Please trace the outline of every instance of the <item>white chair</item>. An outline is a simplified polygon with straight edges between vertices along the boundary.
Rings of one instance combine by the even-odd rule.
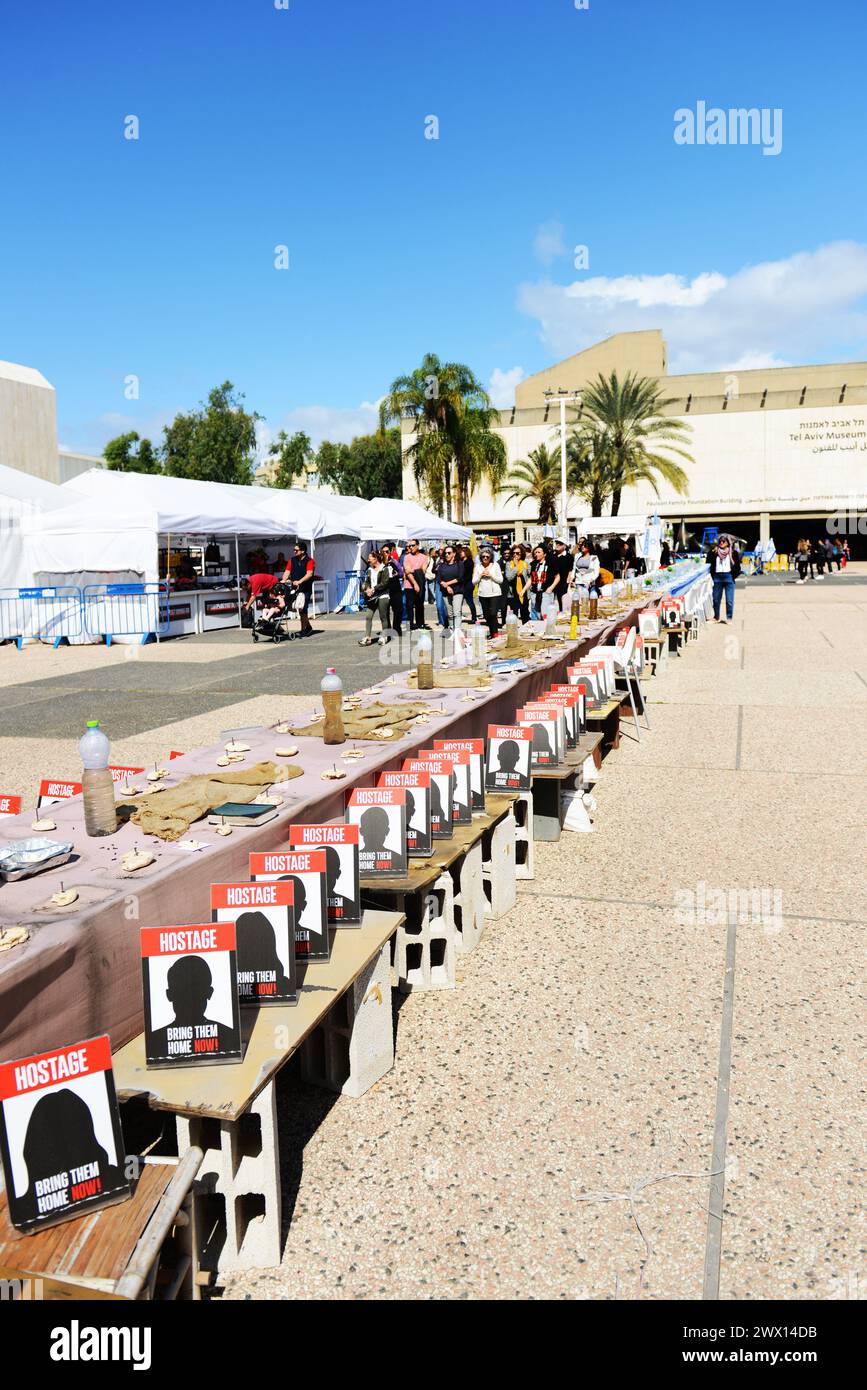
[[[626,681],[630,696],[632,710],[638,741],[641,742],[641,732],[638,715],[639,704],[645,721],[645,726],[649,731],[650,725],[647,703],[641,686],[635,645],[636,630],[633,626],[628,632],[626,639],[621,645],[603,646],[592,649],[588,655],[592,658],[601,659],[609,663],[613,674],[622,674]]]

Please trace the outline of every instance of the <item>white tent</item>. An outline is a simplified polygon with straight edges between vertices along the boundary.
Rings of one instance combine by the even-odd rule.
[[[270,537],[275,535],[275,523],[254,500],[232,495],[259,492],[252,488],[231,488],[221,484],[171,477],[165,475],[118,472],[97,468],[80,475],[64,487],[116,508],[121,517],[133,515],[139,509],[155,515],[159,533],[168,536]]]
[[[28,519],[38,518],[46,513],[68,505],[74,499],[72,494],[59,486],[32,476],[18,469],[0,465],[0,590],[32,583],[32,576],[28,571],[24,549],[23,526]]]
[[[647,522],[647,517],[646,513],[609,516],[588,516],[583,518],[578,525],[578,534],[586,536],[612,535],[643,535]]]
[[[454,540],[468,542],[471,535],[471,529],[447,521],[424,509],[417,502],[407,499],[375,498],[362,505],[352,518],[354,525],[359,529],[363,540],[404,541],[415,538],[432,541]]]

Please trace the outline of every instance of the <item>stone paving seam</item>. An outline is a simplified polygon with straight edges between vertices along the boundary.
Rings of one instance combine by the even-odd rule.
[[[726,953],[717,1080],[717,1092],[708,1207],[708,1220],[703,1292],[703,1300],[719,1300],[725,1189],[725,1171],[730,1092],[734,1001],[737,916],[730,913],[726,942]]]
[[[678,905],[674,903],[576,894],[539,892],[524,889],[519,882],[518,887],[518,897],[534,897],[557,900],[580,901],[656,909],[664,911],[676,911]],[[817,922],[841,926],[867,927],[867,918],[859,918],[849,919],[832,917],[822,914],[810,914],[785,911],[779,915],[782,921]]]

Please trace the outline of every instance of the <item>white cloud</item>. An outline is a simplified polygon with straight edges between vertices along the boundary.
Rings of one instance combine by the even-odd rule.
[[[715,271],[703,272],[691,280],[675,274],[595,277],[563,286],[542,280],[519,286],[518,308],[539,322],[542,341],[558,356],[570,355],[616,332],[656,328],[663,331],[670,349],[670,371],[682,372],[784,365],[833,352],[863,354],[867,330],[867,244],[838,242],[782,259],[744,267],[728,277]]]
[[[495,406],[499,408],[507,408],[514,404],[515,387],[525,376],[524,369],[518,365],[510,369],[504,371],[499,368],[493,368],[489,383],[489,393]]]
[[[264,455],[267,451],[267,447],[281,428],[289,435],[301,431],[309,435],[314,449],[325,439],[335,442],[350,442],[354,436],[375,432],[379,423],[379,402],[364,401],[356,407],[337,407],[317,405],[300,406],[287,413],[274,427],[261,421],[257,431]]]
[[[534,240],[534,253],[536,257],[542,264],[548,265],[558,258],[567,254],[567,250],[564,239],[564,227],[558,220],[552,220],[538,226]]]

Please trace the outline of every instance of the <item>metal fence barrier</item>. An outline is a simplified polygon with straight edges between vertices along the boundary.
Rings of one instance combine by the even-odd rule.
[[[55,648],[65,639],[82,636],[82,590],[75,585],[52,585],[31,587],[0,589],[0,640],[14,640],[20,651],[26,638],[52,643]]]
[[[361,598],[360,577],[358,572],[349,570],[337,571],[336,580],[334,610],[342,609],[350,611],[358,611],[364,606]]]
[[[144,644],[153,635],[158,638],[168,632],[171,617],[168,604],[168,586],[166,582],[146,582],[118,584],[93,584],[85,586],[83,593],[84,629],[90,636],[103,636],[108,646],[115,636],[139,636]]]

